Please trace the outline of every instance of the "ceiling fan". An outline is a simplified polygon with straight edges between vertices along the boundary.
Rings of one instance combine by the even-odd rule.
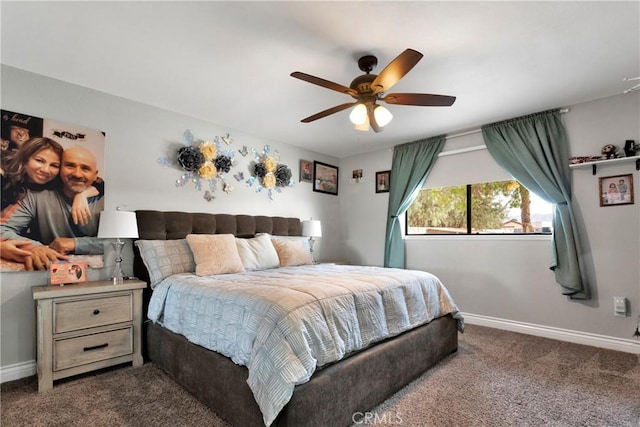
[[[349,87],[307,74],[298,71],[291,73],[292,77],[336,91],[350,95],[355,101],[342,104],[325,110],[301,120],[305,124],[355,106],[350,115],[351,120],[358,130],[368,130],[369,126],[376,132],[382,131],[383,127],[391,121],[392,117],[391,113],[377,102],[399,105],[428,106],[450,106],[455,102],[456,97],[443,95],[411,93],[398,93],[384,94],[415,66],[423,56],[420,52],[411,49],[407,49],[392,61],[377,75],[370,72],[377,66],[377,58],[372,55],[363,56],[358,61],[359,69],[366,73],[355,78],[351,83]]]

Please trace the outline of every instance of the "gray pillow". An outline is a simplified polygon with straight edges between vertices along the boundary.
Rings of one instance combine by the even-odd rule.
[[[151,289],[153,288],[168,276],[181,273],[195,272],[196,267],[193,254],[189,245],[185,239],[177,240],[137,240],[135,243],[139,250],[143,261],[149,273]]]

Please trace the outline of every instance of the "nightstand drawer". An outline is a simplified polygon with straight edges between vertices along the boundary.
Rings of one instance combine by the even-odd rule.
[[[56,371],[81,365],[117,357],[132,354],[133,352],[133,327],[131,327],[106,332],[71,338],[56,340],[54,341],[53,370]]]
[[[124,322],[132,321],[132,293],[113,296],[105,296],[98,298],[90,298],[70,300],[60,300],[54,302],[54,333],[58,333]]]

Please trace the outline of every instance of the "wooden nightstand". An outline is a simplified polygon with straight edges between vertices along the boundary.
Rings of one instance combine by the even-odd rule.
[[[38,390],[42,392],[53,388],[53,381],[59,379],[122,363],[132,362],[133,366],[141,366],[143,362],[141,351],[142,293],[147,284],[138,280],[128,280],[121,284],[115,285],[110,281],[99,281],[61,286],[41,286],[32,288],[32,295],[37,304],[37,360]]]

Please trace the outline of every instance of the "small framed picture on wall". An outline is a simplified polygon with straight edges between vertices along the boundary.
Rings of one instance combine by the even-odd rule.
[[[313,181],[312,162],[310,161],[301,159],[300,162],[300,176],[299,181],[301,182],[305,182],[312,183]]]
[[[389,192],[390,186],[390,170],[386,171],[376,172],[376,183],[375,181],[376,189],[376,193],[385,193]]]
[[[600,207],[621,205],[634,204],[633,174],[625,174],[627,175],[622,175],[602,177],[599,178],[599,187]]]

